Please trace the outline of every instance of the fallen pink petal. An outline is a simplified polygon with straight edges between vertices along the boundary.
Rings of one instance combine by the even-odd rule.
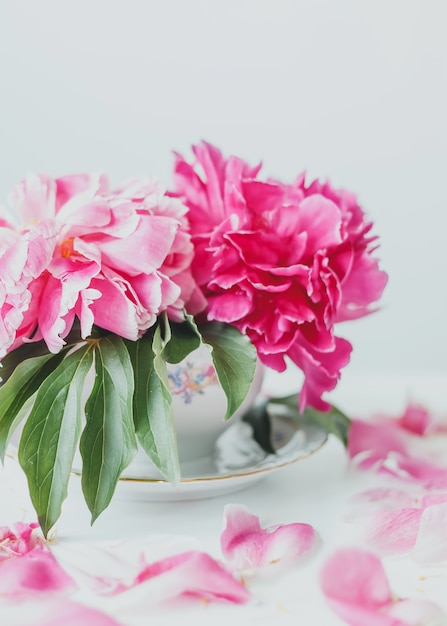
[[[400,489],[392,488],[383,488],[379,487],[366,490],[358,493],[350,499],[348,518],[361,516],[371,512],[376,512],[379,507],[382,510],[393,510],[406,507],[410,507],[415,505],[415,498],[409,493]]]
[[[189,536],[175,535],[153,535],[151,536],[138,536],[117,541],[109,541],[90,543],[76,543],[59,541],[51,546],[52,552],[58,561],[76,582],[80,589],[87,590],[95,594],[107,596],[116,595],[134,586],[149,563],[158,562],[181,553],[200,550],[200,542],[195,538]]]
[[[401,624],[404,626],[444,626],[447,622],[447,617],[445,613],[441,608],[431,601],[420,599],[409,599],[396,602],[388,609],[388,616],[394,620],[390,623],[394,626],[398,626]]]
[[[258,517],[250,512],[247,508],[239,505],[226,505],[224,512],[224,527],[221,537],[221,547],[223,555],[234,570],[243,570],[257,568],[281,561],[289,561],[298,559],[308,553],[314,546],[316,537],[314,529],[311,525],[303,523],[294,523],[262,528]]]
[[[366,420],[353,419],[351,424],[348,445],[348,452],[350,457],[359,468],[389,475],[407,481],[414,481],[429,489],[447,489],[447,467],[432,461],[433,455],[425,434],[428,428],[426,415],[420,408],[410,407],[399,419],[381,416]],[[413,439],[417,440],[418,454],[413,453]],[[422,444],[427,443],[425,453]],[[442,429],[435,431],[441,433]]]
[[[419,527],[418,533],[411,555],[414,560],[425,563],[437,563],[447,561],[447,499],[446,501],[431,505],[424,508]]]
[[[1,606],[2,624],[9,626],[50,626],[78,626],[82,625],[89,626],[124,626],[123,624],[112,617],[101,611],[82,604],[64,599],[46,597],[44,602],[28,602],[17,604],[13,606]]]
[[[14,530],[4,526],[0,530],[0,595],[7,597],[20,597],[43,592],[65,592],[72,591],[75,587],[74,582],[53,556],[42,538],[34,532],[37,524],[29,524],[17,523]]]
[[[436,421],[430,411],[421,405],[411,403],[406,408],[402,415],[397,420],[398,424],[403,428],[417,435],[422,436],[431,431],[435,431],[437,428]]]
[[[415,626],[429,623],[429,619],[446,619],[446,615],[434,603],[415,600],[396,599],[393,594],[380,559],[372,553],[356,548],[343,548],[335,552],[326,562],[321,572],[321,589],[329,605],[335,613],[351,626]]]
[[[424,495],[417,493],[412,497],[409,493],[393,489],[373,489],[356,495],[351,501],[351,505],[345,519],[353,524],[362,541],[383,555],[407,553],[412,559],[422,562],[439,562],[447,559],[447,537],[445,531],[447,527],[447,493],[431,493]]]
[[[121,598],[126,595],[128,601],[134,601],[137,596],[147,604],[157,604],[183,595],[192,596],[206,600],[218,600],[238,604],[247,602],[251,597],[250,592],[241,581],[234,577],[226,567],[205,553],[197,551],[190,551],[171,556],[147,565],[143,567],[133,583],[129,587],[121,589],[120,598],[120,605],[127,600]]]

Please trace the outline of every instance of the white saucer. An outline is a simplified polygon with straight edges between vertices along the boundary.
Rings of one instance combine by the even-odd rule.
[[[239,421],[228,428],[217,440],[214,455],[181,464],[182,479],[178,488],[174,488],[168,481],[162,479],[122,478],[118,481],[115,497],[134,500],[163,501],[198,499],[218,496],[241,489],[259,480],[268,473],[278,470],[298,461],[306,458],[321,448],[327,440],[327,433],[317,426],[304,424],[279,416],[271,416],[271,440],[276,453],[270,454],[264,451],[253,438],[253,431],[249,424]]]

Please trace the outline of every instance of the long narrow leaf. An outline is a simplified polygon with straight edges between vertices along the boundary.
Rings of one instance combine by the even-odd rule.
[[[82,390],[86,376],[92,364],[92,352],[87,344],[67,356],[64,360],[44,381],[39,387],[34,404],[24,428],[19,447],[19,461],[27,477],[30,495],[45,536],[60,516],[62,504],[67,495],[67,488],[73,459],[80,432],[82,408]]]
[[[47,352],[45,355],[27,359],[21,362],[16,363],[15,369],[8,376],[6,381],[0,385],[0,459],[3,460],[11,436],[25,415],[22,410],[25,404],[35,393],[49,374],[54,370],[61,361],[64,356],[63,352],[56,355]]]
[[[153,361],[155,377],[153,381],[153,386],[157,391],[159,398],[163,398],[164,412],[161,420],[156,419],[152,430],[158,450],[162,451],[162,456],[167,459],[166,470],[172,483],[177,486],[180,479],[180,468],[178,456],[177,444],[172,407],[172,398],[167,371],[166,362],[163,355],[164,346],[161,338],[161,334],[157,326],[154,335],[152,348],[155,356]],[[155,415],[156,407],[150,407],[151,416]]]
[[[221,386],[227,397],[227,408],[225,419],[229,419],[243,402],[248,392],[255,373],[257,359],[256,350],[247,336],[241,334],[236,328],[229,325],[212,322],[204,325],[200,329],[204,342],[212,346],[212,357],[217,376]]]
[[[85,499],[92,515],[92,524],[110,502],[122,471],[128,466],[135,454],[137,447],[132,414],[132,403],[134,387],[134,380],[131,361],[123,339],[114,335],[109,335],[95,341],[95,367],[96,375],[94,385],[85,407],[86,425],[81,436],[80,449],[83,461],[82,474],[82,487]]]
[[[134,420],[137,436],[140,444],[148,456],[165,478],[176,486],[180,479],[180,472],[175,431],[170,399],[166,392],[166,380],[161,380],[154,363],[156,357],[153,350],[153,334],[148,334],[137,342],[126,342],[133,365],[135,377],[134,410]],[[156,344],[160,356],[162,345],[158,337]],[[159,371],[163,365],[159,363]]]

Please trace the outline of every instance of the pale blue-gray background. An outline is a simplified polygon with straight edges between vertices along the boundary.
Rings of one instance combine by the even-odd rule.
[[[93,1],[21,0],[0,3],[0,197],[3,204],[12,185],[31,170],[58,175],[83,170],[107,170],[116,184],[133,174],[147,173],[169,184],[173,149],[185,152],[202,137],[253,162],[263,159],[266,174],[290,180],[303,170],[355,191],[381,237],[380,257],[391,278],[379,314],[339,327],[339,333],[354,342],[354,353],[349,371],[361,374],[409,375],[447,373],[447,260],[446,176],[447,170],[447,3],[443,0],[295,0],[239,0]]]

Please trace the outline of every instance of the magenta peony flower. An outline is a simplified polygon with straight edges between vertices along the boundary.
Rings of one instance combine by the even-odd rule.
[[[304,381],[300,397],[300,410],[309,405],[324,411],[330,407],[321,397],[324,392],[334,388],[340,376],[340,371],[349,361],[352,345],[334,334],[334,323],[364,316],[372,311],[369,305],[379,299],[388,279],[372,254],[377,240],[369,234],[373,223],[367,221],[353,195],[317,181],[306,187],[304,176],[300,176],[295,183],[288,185],[275,180],[261,180],[258,176],[260,166],[252,168],[237,157],[224,158],[218,149],[204,142],[193,147],[195,161],[191,164],[177,154],[174,172],[175,192],[188,207],[195,253],[193,274],[208,300],[206,318],[232,324],[249,337],[263,362],[279,372],[286,368],[285,356],[289,358],[304,372]]]
[[[206,304],[190,272],[193,249],[185,215],[186,209],[179,200],[169,197],[154,183],[139,182],[113,191],[104,175],[94,178],[86,174],[54,179],[39,175],[28,176],[11,194],[10,203],[24,221],[25,227],[17,227],[5,218],[0,219],[0,358],[26,340],[43,338],[52,352],[59,352],[76,317],[80,320],[82,338],[90,335],[93,324],[134,341],[154,324],[160,312],[165,311],[176,320],[181,319],[183,308],[190,305],[194,313]]]

